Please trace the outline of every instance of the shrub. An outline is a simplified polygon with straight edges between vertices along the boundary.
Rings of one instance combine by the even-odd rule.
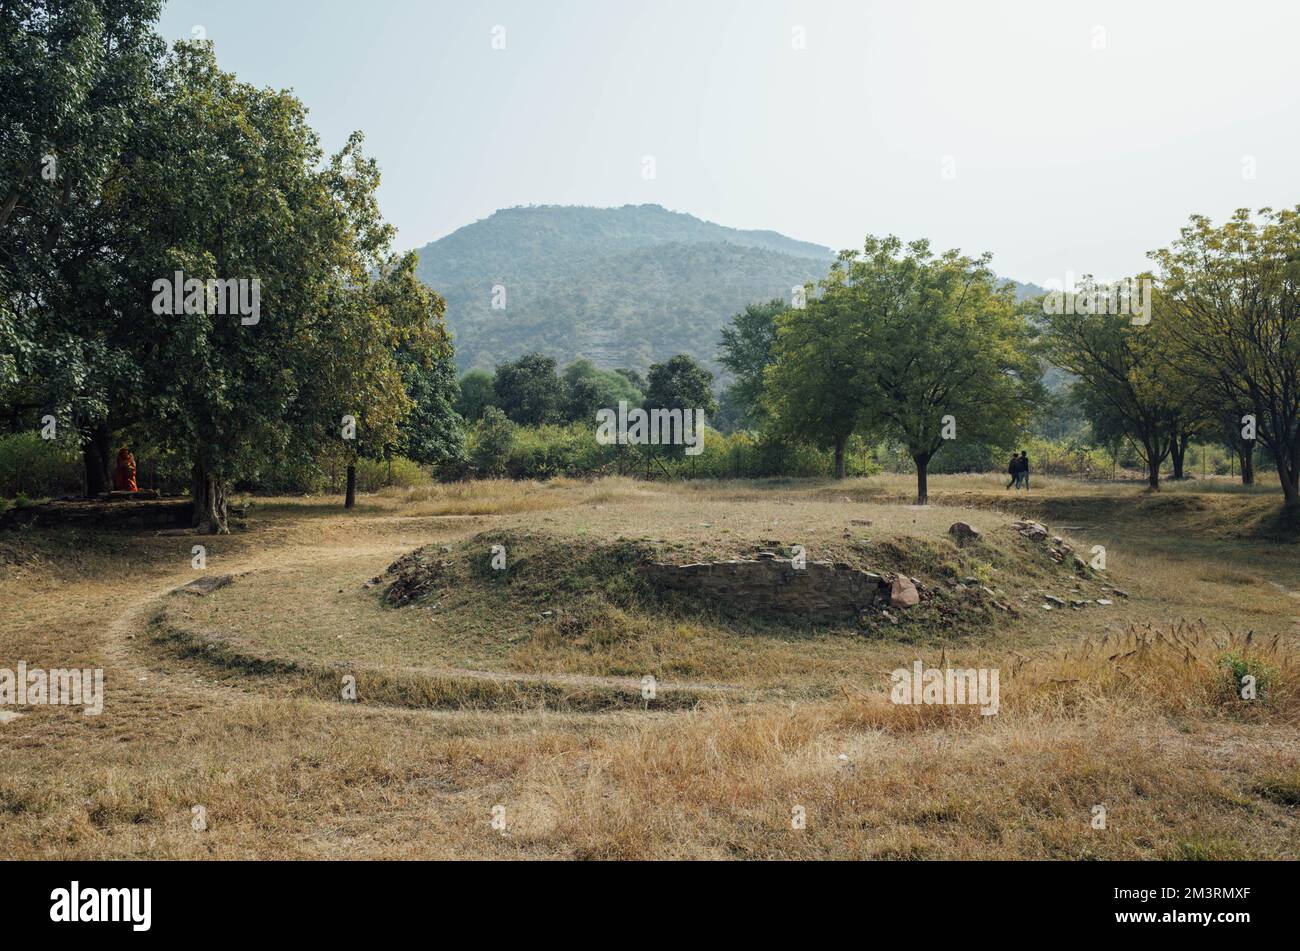
[[[0,437],[0,496],[11,497],[22,495],[35,498],[82,493],[84,469],[80,453],[57,440],[46,440],[32,432],[20,432]]]
[[[471,435],[469,453],[470,461],[479,476],[499,476],[505,474],[509,456],[514,444],[515,426],[500,408],[490,406],[485,409],[481,420]]]
[[[431,478],[427,471],[414,461],[403,456],[395,456],[390,460],[361,458],[357,463],[357,491],[370,493],[385,487],[414,488],[431,483]]]

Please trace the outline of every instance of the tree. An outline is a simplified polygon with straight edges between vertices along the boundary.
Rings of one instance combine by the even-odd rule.
[[[16,421],[24,413],[55,415],[60,425],[78,431],[82,441],[88,493],[95,494],[106,488],[113,429],[131,422],[135,410],[126,397],[140,386],[138,375],[119,338],[120,327],[107,298],[125,237],[138,219],[110,200],[122,176],[136,117],[144,113],[164,45],[151,28],[161,6],[157,0],[11,0],[0,6],[0,181],[0,284],[7,293],[8,332],[0,335],[0,365],[11,365],[13,380],[0,382],[0,400],[8,404]]]
[[[1247,414],[1246,408],[1239,404],[1235,407],[1221,410],[1218,420],[1223,445],[1236,456],[1240,472],[1241,484],[1246,485],[1253,485],[1255,480],[1254,461],[1255,439],[1246,438],[1243,434],[1246,430],[1242,423]]]
[[[459,393],[456,403],[456,410],[466,422],[473,423],[481,419],[486,409],[494,404],[496,398],[493,387],[493,376],[485,371],[476,369],[466,373],[459,381]]]
[[[855,429],[901,442],[916,466],[918,504],[928,502],[927,465],[949,440],[959,439],[1000,445],[1008,442],[1024,424],[1041,393],[1039,368],[1032,354],[1028,325],[1016,312],[1011,285],[1000,285],[988,267],[989,257],[969,258],[954,250],[935,257],[924,240],[907,244],[892,236],[866,239],[862,253],[843,252],[822,284],[821,298],[778,318],[777,362],[767,377],[768,391],[774,393],[782,426],[834,439],[837,477],[843,477],[843,444]]]
[[[559,416],[563,394],[561,383],[556,373],[556,360],[538,353],[531,353],[497,367],[493,382],[496,403],[512,421],[525,425],[538,425],[556,420]]]
[[[1169,381],[1177,375],[1162,352],[1168,340],[1169,315],[1156,298],[1148,324],[1134,323],[1132,315],[1111,307],[1060,307],[1046,317],[1045,343],[1052,362],[1079,377],[1076,386],[1083,390],[1085,411],[1100,437],[1121,429],[1134,444],[1148,470],[1148,485],[1153,491],[1159,488],[1161,466],[1186,428],[1187,407],[1179,405],[1182,389]],[[1087,277],[1076,300],[1107,299]]]
[[[348,467],[344,507],[354,507],[357,459],[386,457],[413,434],[422,441],[416,447],[437,460],[456,456],[460,423],[437,385],[440,372],[447,383],[453,382],[450,338],[442,321],[443,302],[415,277],[416,255],[412,252],[401,258],[373,261],[374,268],[355,275],[347,285],[334,288],[324,308],[329,319],[320,324],[316,347],[331,357],[318,365],[294,403],[296,425],[289,431],[288,440],[304,457],[313,457],[338,438]],[[434,381],[423,406],[412,397],[410,382],[414,373],[422,384]],[[353,153],[350,167],[378,174],[372,163]],[[359,194],[373,196],[373,191],[365,188]],[[409,424],[426,427],[412,431]]]
[[[646,386],[646,382],[640,373],[634,369],[626,368],[620,368],[613,371],[628,380],[639,392],[644,393]]]
[[[804,309],[791,309],[776,317],[771,359],[760,387],[765,428],[775,437],[833,450],[835,479],[843,479],[845,472],[845,445],[870,412],[866,376],[860,372],[863,361],[872,357],[856,345],[851,307],[852,295],[843,285],[845,273],[834,268],[822,285],[822,298],[808,300]]]
[[[579,377],[571,381],[565,381],[562,415],[565,421],[572,423],[588,422],[594,420],[596,412],[603,407],[601,397],[600,389],[596,381],[589,377]]]
[[[397,452],[423,465],[439,465],[463,462],[465,451],[464,421],[456,409],[460,392],[457,383],[450,339],[442,319],[443,306],[441,298],[435,296],[437,317],[433,318],[437,342],[428,354],[422,355],[407,346],[399,347],[396,353],[406,391],[412,403],[410,414],[400,425]]]
[[[161,50],[161,42],[151,29],[160,12],[161,0],[7,0],[0,8],[0,114],[5,134],[0,139],[0,169],[4,184],[0,191],[0,229],[6,228],[13,216],[46,229],[46,237],[56,237],[71,207],[93,205],[123,144],[127,128],[146,91],[150,68]]]
[[[507,460],[514,443],[514,425],[501,409],[493,406],[487,408],[477,426],[471,460],[473,465],[481,475],[498,476],[504,474]]]
[[[599,369],[589,359],[579,359],[568,365],[562,375],[564,390],[563,416],[569,422],[592,423],[597,410],[604,408],[617,408],[620,402],[626,402],[631,407],[639,406],[643,399],[643,393],[634,386],[630,379],[619,372]]]
[[[774,299],[765,304],[750,304],[744,311],[733,316],[731,326],[723,327],[719,361],[735,378],[729,389],[730,398],[740,408],[743,421],[751,425],[761,424],[764,413],[763,393],[766,369],[773,361],[773,352],[776,340],[778,316],[790,310],[790,306],[782,299]]]
[[[712,392],[713,374],[688,354],[679,354],[665,362],[652,365],[649,370],[644,405],[649,408],[676,409],[702,409],[706,416],[716,411],[717,404]]]
[[[917,504],[928,502],[927,466],[947,442],[957,440],[1009,446],[1043,397],[1040,368],[1033,354],[1029,326],[1016,309],[1013,286],[998,281],[989,267],[990,255],[972,258],[951,250],[934,257],[926,240],[903,245],[894,237],[866,240],[863,253],[847,263],[851,284],[864,291],[869,306],[859,314],[865,318],[855,336],[872,358],[862,368],[881,432],[905,445],[917,469]]]
[[[144,384],[134,398],[153,441],[191,461],[195,527],[201,532],[227,532],[226,488],[232,480],[255,473],[267,459],[313,459],[333,446],[354,462],[358,454],[379,452],[397,441],[396,426],[410,405],[393,351],[399,344],[430,354],[436,314],[427,290],[414,278],[414,257],[396,260],[387,253],[393,230],[382,222],[374,195],[380,178],[376,164],[362,155],[359,134],[326,162],[302,104],[289,93],[252,87],[219,70],[208,43],[180,43],[165,62],[149,109],[133,123],[139,134],[114,200],[139,221],[119,267],[111,310],[120,316],[120,342],[136,364]],[[213,282],[236,282],[240,312],[213,306]],[[172,294],[179,275],[185,294],[179,309]],[[355,422],[357,441],[348,441],[346,416]]]
[[[1251,416],[1259,437],[1275,459],[1286,506],[1300,505],[1300,209],[1261,209],[1256,222],[1248,209],[1240,209],[1222,226],[1216,227],[1204,216],[1194,216],[1173,244],[1150,255],[1161,268],[1171,320],[1168,334],[1176,343],[1183,371],[1223,397],[1222,411],[1249,410],[1237,417],[1237,425],[1246,430]]]

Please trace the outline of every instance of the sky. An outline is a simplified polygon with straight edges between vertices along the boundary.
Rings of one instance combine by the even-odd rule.
[[[991,251],[999,274],[1041,284],[1087,273],[1111,280],[1147,267],[1146,251],[1169,244],[1193,212],[1220,220],[1237,209],[1300,204],[1300,81],[1296,80],[1294,42],[1300,31],[1300,2],[865,2],[861,0],[528,0],[168,0],[158,30],[169,40],[201,36],[213,41],[221,65],[254,84],[295,90],[330,151],[358,128],[383,171],[381,210],[398,229],[398,250],[416,248],[504,207],[525,204],[658,204],[732,227],[770,229],[840,249],[860,246],[865,235],[891,233],[973,253]]]

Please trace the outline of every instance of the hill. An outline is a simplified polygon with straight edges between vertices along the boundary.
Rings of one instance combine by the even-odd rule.
[[[418,276],[446,298],[460,369],[491,369],[498,363],[534,350],[554,357],[561,365],[583,356],[603,367],[631,367],[640,369],[684,351],[715,369],[720,328],[749,303],[789,297],[793,286],[823,278],[836,253],[831,248],[764,230],[735,229],[650,204],[605,208],[566,206],[528,206],[500,210],[421,248]],[[1042,289],[1017,283],[1017,296],[1026,296]]]
[[[644,369],[651,363],[685,351],[713,366],[721,327],[749,302],[789,297],[793,285],[822,278],[834,256],[831,248],[792,239],[771,231],[733,229],[650,204],[607,209],[558,206],[521,207],[501,210],[420,249],[419,276],[448,299],[448,322],[456,337],[457,361],[461,368],[492,368],[496,363],[535,350],[554,357],[562,364],[582,355],[605,367],[629,366]],[[492,308],[495,285],[504,287],[504,309]]]

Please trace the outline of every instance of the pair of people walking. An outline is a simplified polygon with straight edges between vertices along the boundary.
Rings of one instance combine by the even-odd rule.
[[[1011,476],[1011,480],[1006,489],[1019,488],[1029,489],[1029,461],[1027,457],[1027,452],[1022,452],[1018,455],[1012,454],[1007,472]]]

